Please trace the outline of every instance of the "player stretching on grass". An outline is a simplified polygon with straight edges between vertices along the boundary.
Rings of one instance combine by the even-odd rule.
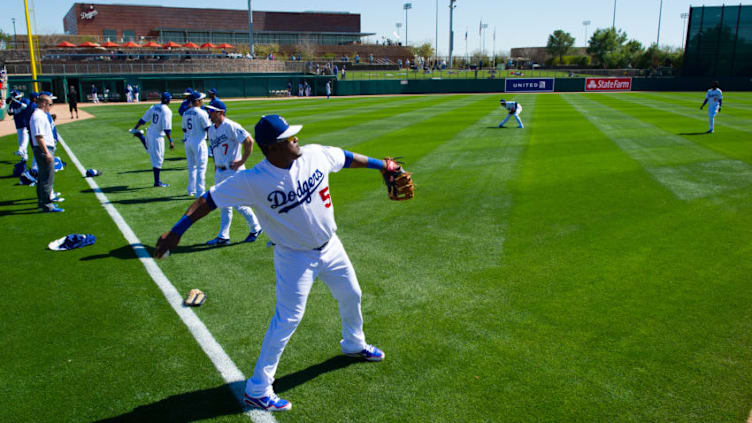
[[[703,103],[700,107],[701,111],[705,105],[708,104],[709,128],[707,132],[712,134],[714,131],[714,123],[715,115],[721,111],[722,101],[722,92],[719,88],[719,84],[716,80],[712,84],[712,88],[707,91],[705,99]]]
[[[193,203],[174,227],[159,238],[154,255],[160,259],[177,246],[181,236],[190,226],[216,208],[244,205],[253,207],[274,246],[274,264],[276,272],[276,307],[251,378],[247,381],[244,398],[245,403],[253,407],[271,411],[289,410],[292,403],[275,395],[272,385],[279,361],[286,345],[303,317],[307,299],[315,279],[320,276],[338,302],[342,326],[341,351],[346,355],[373,361],[382,361],[386,355],[378,348],[366,343],[361,310],[361,290],[352,265],[337,235],[328,175],[344,168],[371,168],[381,170],[386,182],[403,180],[394,186],[388,185],[391,199],[407,199],[412,197],[413,188],[409,173],[403,172],[399,164],[391,159],[378,160],[337,148],[312,144],[300,147],[296,136],[302,125],[290,125],[279,115],[266,115],[255,125],[255,139],[266,158],[251,169],[240,172],[213,187]]]
[[[502,129],[507,122],[513,115],[518,123],[518,128],[525,128],[519,116],[522,110],[522,106],[518,102],[514,101],[506,101],[501,98],[500,103],[501,107],[503,107],[508,110],[508,114],[506,118],[497,126]]]

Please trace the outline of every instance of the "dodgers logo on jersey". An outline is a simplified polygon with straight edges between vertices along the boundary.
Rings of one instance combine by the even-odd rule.
[[[212,149],[212,150],[217,147],[223,142],[228,139],[227,135],[226,134],[222,134],[217,137],[213,139],[210,140],[210,149]]]
[[[286,213],[304,203],[310,203],[312,200],[312,195],[322,183],[324,180],[324,173],[317,169],[309,178],[297,182],[297,188],[286,193],[280,190],[276,190],[270,193],[267,197],[268,201],[272,204],[270,206],[273,210],[282,207],[279,213]]]

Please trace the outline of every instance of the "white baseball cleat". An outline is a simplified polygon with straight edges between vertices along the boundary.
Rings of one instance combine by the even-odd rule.
[[[258,397],[251,397],[246,393],[244,396],[244,402],[252,407],[274,412],[277,411],[287,411],[291,409],[292,405],[288,400],[282,399],[274,393],[268,396]]]
[[[350,353],[343,353],[347,356],[353,357],[362,358],[368,361],[382,361],[385,357],[385,353],[377,347],[369,344],[362,350],[358,352]]]

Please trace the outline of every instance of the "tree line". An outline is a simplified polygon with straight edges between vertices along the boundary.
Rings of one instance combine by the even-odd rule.
[[[647,69],[665,67],[681,68],[683,60],[683,50],[678,48],[661,47],[654,43],[646,48],[637,40],[629,40],[626,32],[612,28],[596,30],[588,41],[587,54],[593,59],[593,64],[603,68],[628,68]],[[562,30],[555,30],[548,38],[546,49],[553,58],[549,60],[549,65],[561,65],[568,64],[565,59],[574,46],[575,38],[569,33]],[[578,63],[570,59],[571,64]]]

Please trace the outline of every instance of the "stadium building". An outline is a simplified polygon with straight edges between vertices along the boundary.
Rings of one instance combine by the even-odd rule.
[[[116,42],[139,41],[145,39],[151,39],[164,43],[172,41],[179,43],[193,42],[198,44],[208,42],[214,43],[249,44],[249,33],[248,10],[167,7],[159,6],[138,6],[111,4],[74,3],[63,19],[65,34],[78,35],[90,35]],[[306,42],[319,45],[341,45],[359,43],[362,37],[376,34],[361,32],[361,15],[345,12],[275,12],[253,11],[253,29],[254,43],[259,44],[275,43],[281,45],[292,45]]]
[[[689,27],[687,36],[684,63],[684,76],[747,76],[752,75],[752,6],[746,5],[695,7],[690,8]]]

